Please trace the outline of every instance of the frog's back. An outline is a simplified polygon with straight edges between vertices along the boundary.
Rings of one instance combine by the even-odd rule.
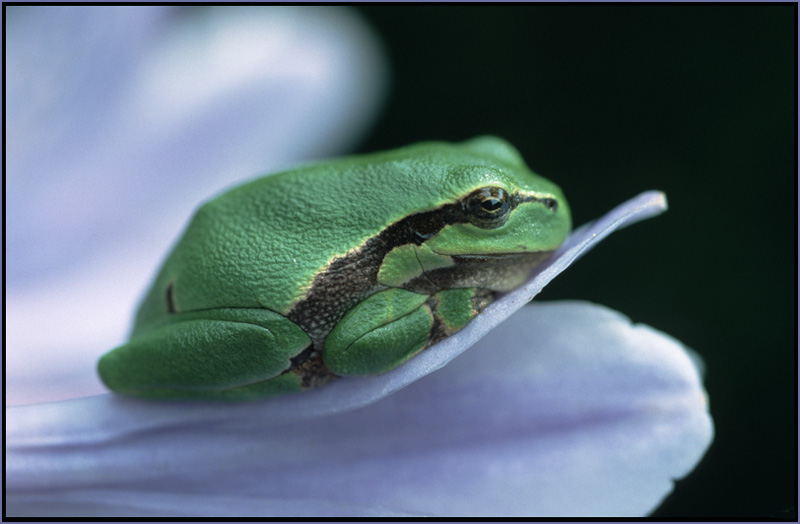
[[[161,316],[166,312],[229,307],[263,307],[285,315],[309,287],[317,274],[333,260],[357,249],[389,225],[412,213],[430,210],[464,193],[466,185],[479,183],[463,180],[454,174],[453,167],[459,165],[489,165],[514,171],[522,161],[514,150],[498,139],[487,138],[484,148],[465,149],[465,145],[425,143],[387,152],[354,157],[292,170],[258,179],[233,189],[203,205],[164,264],[140,310],[137,327]]]

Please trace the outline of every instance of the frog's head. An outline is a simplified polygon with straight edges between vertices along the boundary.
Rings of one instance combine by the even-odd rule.
[[[544,260],[565,241],[572,227],[569,207],[559,187],[534,173],[527,167],[518,152],[506,142],[494,137],[480,137],[451,147],[450,153],[439,145],[436,150],[447,157],[436,159],[448,167],[441,172],[442,199],[436,210],[418,214],[415,220],[420,224],[437,223],[427,233],[424,227],[417,227],[418,237],[413,255],[422,267],[422,273],[413,281],[405,281],[404,288],[424,290],[427,282],[434,282],[434,287],[467,287],[476,286],[501,291],[513,289],[526,279],[533,268]],[[392,260],[390,255],[384,273],[389,275]]]

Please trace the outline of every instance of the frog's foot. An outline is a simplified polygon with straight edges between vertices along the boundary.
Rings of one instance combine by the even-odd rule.
[[[306,389],[303,373],[294,373],[293,367],[297,358],[311,343],[309,337],[295,324],[275,312],[257,309],[219,309],[175,314],[163,325],[143,333],[134,335],[128,343],[104,355],[98,363],[98,371],[104,383],[113,391],[130,395],[155,398],[185,399],[245,400]]]
[[[398,366],[433,343],[461,329],[492,300],[492,293],[474,288],[445,290],[429,295],[414,292],[402,289],[392,288],[374,294],[350,310],[325,339],[323,357],[328,370],[338,375],[364,375],[381,373]]]

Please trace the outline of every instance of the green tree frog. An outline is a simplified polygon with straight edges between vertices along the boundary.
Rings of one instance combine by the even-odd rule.
[[[514,289],[566,239],[571,227],[570,210],[559,187],[532,172],[512,145],[498,138],[486,136],[460,143],[426,142],[390,151],[346,158],[292,170],[248,182],[202,205],[162,266],[137,313],[130,341],[104,355],[97,364],[102,381],[114,392],[152,398],[246,400],[314,388],[340,376],[378,374],[396,367],[432,344],[461,329],[493,300],[495,293]]]

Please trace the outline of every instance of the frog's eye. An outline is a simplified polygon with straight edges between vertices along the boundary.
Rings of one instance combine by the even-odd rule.
[[[506,222],[512,208],[511,196],[504,189],[497,187],[485,187],[474,192],[463,200],[462,207],[468,221],[474,225],[486,229],[492,229],[500,227]]]

